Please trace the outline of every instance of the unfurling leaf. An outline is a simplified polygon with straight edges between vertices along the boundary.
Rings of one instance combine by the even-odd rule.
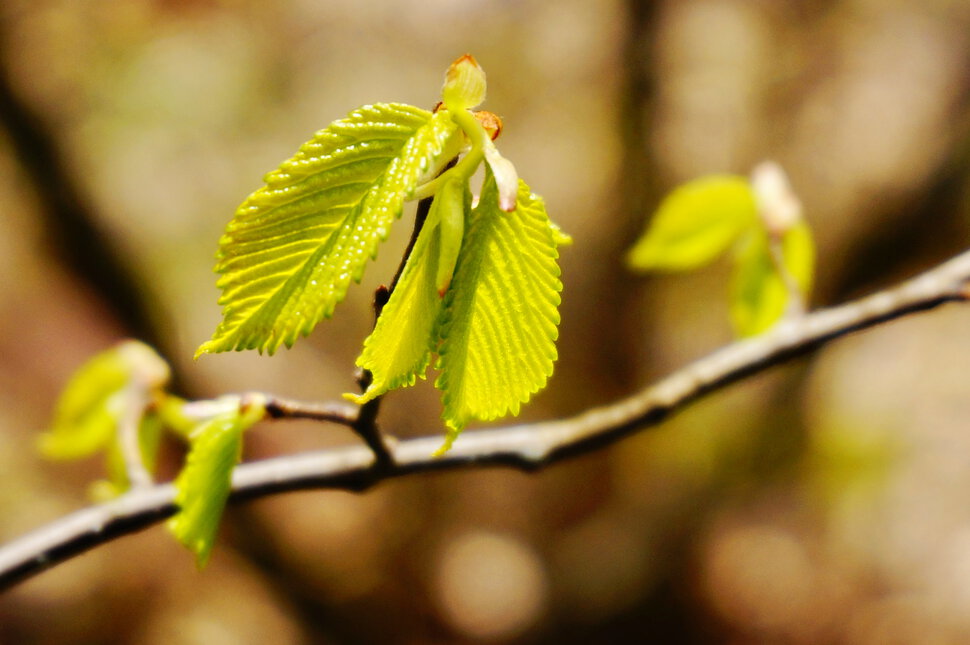
[[[390,227],[419,183],[428,179],[461,148],[461,135],[446,110],[434,114],[405,104],[378,104],[361,108],[321,131],[294,156],[265,178],[266,186],[255,192],[240,206],[220,242],[217,267],[224,318],[211,339],[200,347],[197,354],[252,348],[272,354],[282,345],[291,346],[300,335],[306,335],[342,301],[351,280],[359,281],[368,260],[375,256],[378,244],[387,237]]]
[[[743,230],[755,224],[757,213],[754,194],[747,179],[739,176],[720,175],[694,180],[677,188],[664,199],[643,236],[634,245],[626,259],[630,267],[637,270],[662,270],[675,271],[693,269],[708,263],[727,250]]]
[[[442,99],[449,110],[462,110],[476,107],[485,100],[486,90],[486,83],[485,72],[471,54],[465,54],[454,61],[446,72],[446,78],[442,90]]]
[[[520,180],[516,211],[509,214],[499,208],[497,187],[492,173],[488,171],[479,204],[473,211],[451,288],[447,295],[439,330],[440,346],[437,364],[440,374],[435,384],[443,392],[444,418],[449,428],[447,443],[440,452],[446,449],[470,419],[488,420],[519,412],[519,406],[545,385],[557,356],[555,344],[558,334],[560,290],[557,244],[561,237],[548,218],[542,201]]]
[[[49,458],[72,459],[91,455],[104,449],[114,438],[120,421],[131,405],[144,406],[147,398],[166,384],[169,378],[168,364],[145,344],[135,341],[125,341],[95,356],[77,370],[68,383],[57,404],[51,429],[40,437],[40,450]]]
[[[230,491],[232,473],[241,456],[242,433],[264,416],[264,406],[255,401],[243,406],[238,397],[225,397],[225,409],[197,426],[190,436],[190,449],[185,466],[175,481],[177,491],[175,501],[180,510],[169,522],[169,527],[179,542],[195,553],[198,567],[203,567],[210,557],[222,513]]]
[[[783,317],[790,304],[791,293],[773,260],[769,248],[767,235],[764,230],[752,229],[739,248],[735,261],[735,267],[731,285],[730,309],[733,324],[738,335],[743,336],[755,335],[768,329]],[[809,228],[804,222],[798,222],[781,237],[781,247],[785,269],[797,286],[803,298],[810,292],[814,266],[814,246]]]

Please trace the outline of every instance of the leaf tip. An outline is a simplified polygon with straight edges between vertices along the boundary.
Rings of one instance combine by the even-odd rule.
[[[342,394],[342,398],[358,405],[362,405],[366,403],[374,397],[372,396],[368,396],[369,389],[362,394],[346,393]]]
[[[455,440],[460,432],[460,429],[457,430],[449,428],[445,438],[444,442],[432,455],[433,458],[441,458],[451,449]]]

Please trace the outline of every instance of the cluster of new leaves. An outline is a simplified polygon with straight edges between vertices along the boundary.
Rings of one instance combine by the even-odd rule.
[[[46,457],[53,459],[78,459],[101,453],[106,455],[109,480],[98,482],[93,492],[99,497],[115,495],[129,488],[131,469],[125,463],[134,457],[128,453],[136,446],[141,465],[148,472],[152,472],[161,436],[160,412],[164,389],[170,377],[168,365],[149,347],[137,341],[126,341],[90,359],[70,379],[57,403],[51,428],[39,438],[39,448]]]
[[[485,74],[471,56],[465,55],[450,66],[436,112],[397,103],[365,106],[317,133],[297,154],[265,177],[266,184],[241,204],[220,243],[217,267],[224,320],[198,353],[251,349],[271,353],[310,332],[345,297],[350,281],[358,281],[408,200],[434,196],[432,205],[397,283],[356,364],[372,373],[372,385],[361,395],[347,395],[359,404],[423,378],[435,353],[449,443],[471,418],[485,420],[519,412],[519,406],[546,383],[555,362],[560,284],[557,247],[568,239],[550,222],[541,199],[534,195],[492,143],[501,126],[495,115],[472,111],[485,97]],[[468,181],[484,160],[487,177],[475,206]]]
[[[485,74],[471,56],[462,56],[449,68],[439,107],[434,113],[400,103],[365,106],[317,133],[297,154],[265,177],[266,184],[241,204],[220,243],[217,268],[224,316],[213,337],[197,353],[250,349],[270,353],[306,334],[343,299],[351,281],[357,281],[407,200],[434,197],[395,286],[356,363],[373,375],[363,395],[346,395],[361,404],[424,377],[435,353],[448,433],[444,451],[469,419],[493,419],[517,411],[550,377],[555,362],[560,284],[557,247],[569,240],[550,222],[542,202],[517,175],[514,166],[499,154],[493,142],[502,125],[490,112],[471,112],[485,97]],[[42,450],[51,457],[74,458],[106,451],[112,476],[107,493],[116,494],[151,481],[162,430],[168,428],[190,444],[186,463],[175,481],[179,511],[168,524],[177,538],[195,553],[200,566],[207,562],[230,487],[232,471],[241,458],[243,432],[265,416],[266,400],[260,395],[226,396],[214,401],[186,402],[168,393],[169,367],[151,348],[130,340],[94,358],[74,375],[59,403],[52,430],[42,437]],[[483,161],[486,165],[485,180],[476,204],[468,182]]]
[[[265,412],[263,402],[257,397],[226,396],[214,401],[187,402],[167,392],[170,371],[167,363],[149,347],[129,339],[87,361],[70,379],[57,404],[52,428],[40,437],[40,449],[49,458],[68,459],[87,457],[101,452],[106,454],[110,481],[98,483],[94,492],[100,497],[113,496],[150,481],[136,481],[134,474],[154,471],[163,429],[190,443],[186,465],[176,479],[178,512],[168,524],[178,540],[194,552],[201,567],[207,561],[213,545],[219,520],[229,492],[232,470],[240,458],[242,432],[262,418]]]
[[[736,333],[741,336],[755,335],[771,327],[787,313],[800,311],[810,290],[814,271],[814,245],[810,230],[801,216],[801,205],[791,192],[783,172],[775,164],[761,164],[752,174],[752,179],[731,175],[709,176],[689,182],[675,189],[663,200],[644,233],[627,255],[628,266],[638,271],[685,271],[701,267],[730,252],[733,263],[733,273],[730,283],[730,313]]]

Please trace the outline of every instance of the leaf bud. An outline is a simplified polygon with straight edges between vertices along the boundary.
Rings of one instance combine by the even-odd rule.
[[[780,165],[772,161],[765,161],[758,164],[751,172],[751,184],[755,195],[759,216],[770,234],[778,236],[782,235],[802,220],[802,204],[792,189],[787,175]]]
[[[447,71],[445,81],[442,90],[442,99],[450,110],[459,110],[472,108],[480,104],[484,101],[486,93],[486,81],[484,71],[471,54],[465,54],[452,63]]]

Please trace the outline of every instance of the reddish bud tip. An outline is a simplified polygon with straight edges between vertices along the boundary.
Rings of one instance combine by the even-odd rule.
[[[474,115],[488,133],[490,137],[493,141],[499,137],[503,128],[503,122],[499,116],[487,110],[474,112]]]

